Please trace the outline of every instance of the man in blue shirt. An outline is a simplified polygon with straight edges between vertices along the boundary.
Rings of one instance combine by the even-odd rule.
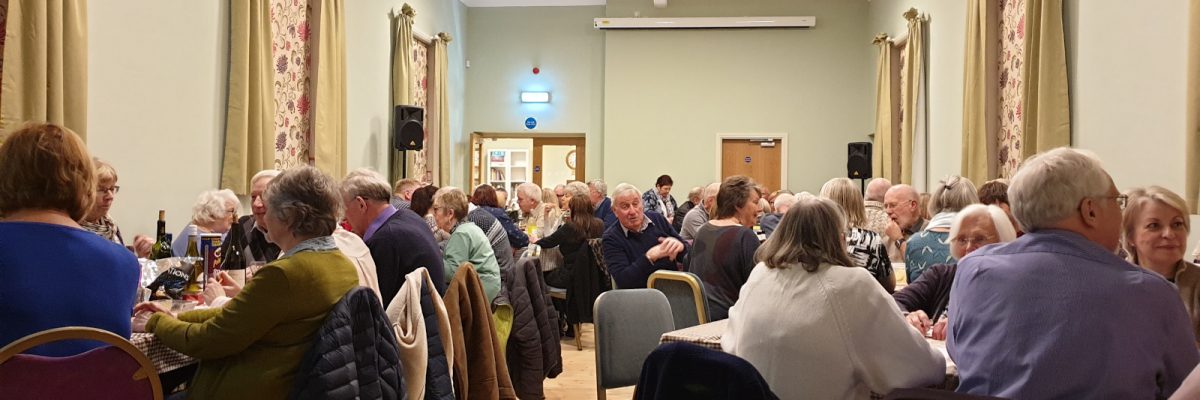
[[[603,220],[606,228],[616,225],[617,219],[612,209],[611,199],[606,195],[607,191],[607,184],[602,180],[593,180],[587,184],[589,191],[589,195],[596,208],[594,217]]]
[[[618,222],[606,228],[603,238],[603,255],[608,271],[621,289],[646,287],[647,280],[654,271],[662,269],[677,270],[680,263],[686,265],[687,246],[660,213],[645,213],[639,191],[633,185],[621,184],[613,192],[613,212]]]
[[[960,373],[959,392],[1019,399],[1103,398],[1108,399],[1165,398],[1171,395],[1200,360],[1188,315],[1173,285],[1156,274],[1141,269],[1114,255],[1119,243],[1125,196],[1118,192],[1112,180],[1092,155],[1068,148],[1060,148],[1029,158],[1013,178],[1008,191],[1014,217],[1028,234],[1013,242],[985,247],[960,260],[949,302],[948,350]]]

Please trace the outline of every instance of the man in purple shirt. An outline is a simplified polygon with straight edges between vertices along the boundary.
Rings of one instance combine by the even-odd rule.
[[[389,203],[392,197],[390,185],[377,172],[365,169],[350,172],[341,185],[346,218],[355,234],[359,235],[370,250],[376,269],[382,303],[387,306],[403,284],[405,275],[421,267],[425,267],[440,294],[444,294],[446,284],[442,262],[442,256],[432,232],[425,220],[408,209],[397,209]]]
[[[950,297],[948,352],[958,367],[960,378],[959,392],[1017,399],[1128,399],[1167,398],[1200,360],[1190,321],[1173,285],[1154,273],[1143,270],[1114,255],[1119,243],[1124,199],[1094,156],[1068,148],[1058,148],[1028,159],[1014,177],[1008,191],[1014,217],[1028,234],[1013,242],[983,247],[960,261]]]

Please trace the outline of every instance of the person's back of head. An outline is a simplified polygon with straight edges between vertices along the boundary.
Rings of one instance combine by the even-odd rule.
[[[976,187],[969,179],[956,175],[952,175],[940,181],[930,196],[928,207],[928,211],[931,216],[941,213],[956,212],[964,208],[969,205],[979,203]]]
[[[581,240],[586,239],[597,238],[602,235],[604,226],[602,221],[595,217],[594,212],[594,206],[590,198],[586,196],[577,196],[572,198],[568,206],[570,211],[570,217],[567,223],[571,224],[579,236],[576,238]]]
[[[75,221],[83,219],[90,210],[96,197],[97,181],[94,164],[81,138],[72,131],[64,127],[47,123],[35,123],[26,126],[8,135],[0,145],[0,178],[0,215],[10,216],[15,212],[23,210],[51,210],[63,212]]]
[[[846,216],[849,227],[860,227],[866,222],[864,202],[862,195],[858,186],[848,178],[840,177],[827,181],[822,187],[820,193],[820,197],[826,198],[832,200],[841,207]]]
[[[603,199],[608,196],[607,190],[608,190],[607,184],[603,180],[597,179],[591,181],[587,183],[589,190],[589,195],[593,198],[593,202],[597,202]]]
[[[1034,156],[1026,160],[1011,179],[1008,192],[1012,213],[1023,231],[1030,232],[1051,228],[1068,230],[1078,233],[1114,252],[1119,242],[1121,214],[1120,205],[1116,200],[1119,196],[1111,179],[1097,158],[1089,152],[1061,147]]]
[[[822,198],[810,198],[797,201],[785,215],[774,232],[755,253],[756,261],[762,262],[769,268],[787,268],[791,264],[800,264],[805,271],[813,272],[822,264],[849,266],[854,265],[847,254],[844,244],[846,225],[844,216],[839,206],[831,200]]]
[[[793,204],[794,205],[797,201],[797,196],[789,193],[782,193],[777,195],[775,199],[773,204],[776,213],[783,214],[787,212]]]
[[[1007,192],[1008,188],[1008,182],[998,179],[986,182],[978,188],[977,195],[981,204],[990,205],[1001,205],[1008,206],[1009,204]]]
[[[488,184],[484,184],[475,188],[475,189],[470,199],[470,202],[475,205],[481,207],[499,207],[499,203],[496,188]]]
[[[705,187],[702,193],[702,202],[711,214],[715,213],[715,206],[716,200],[721,184],[720,182],[714,182]]]
[[[421,182],[416,179],[410,178],[405,178],[396,182],[394,189],[394,195],[405,200],[411,200],[412,194],[417,188],[421,187]]]
[[[568,183],[565,187],[565,194],[573,197],[580,196],[589,197],[591,189],[590,189],[589,185],[579,181],[573,181]]]
[[[692,202],[693,205],[700,204],[703,188],[698,186],[691,189],[688,194],[688,201]]]
[[[883,202],[886,192],[892,187],[892,183],[888,179],[882,178],[875,178],[869,182],[866,189],[865,200],[872,201]]]
[[[410,210],[422,217],[426,216],[433,203],[433,197],[439,188],[432,185],[421,187],[414,191],[413,194],[410,206]]]

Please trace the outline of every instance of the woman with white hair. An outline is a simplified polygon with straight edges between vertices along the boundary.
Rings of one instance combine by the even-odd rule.
[[[175,256],[184,256],[188,246],[189,236],[193,234],[214,233],[223,235],[227,233],[234,222],[240,203],[234,191],[227,189],[220,190],[209,190],[201,193],[193,206],[193,213],[191,222],[174,238],[172,249]]]
[[[932,325],[932,338],[939,340],[945,340],[946,319],[938,319],[945,314],[958,262],[933,265],[925,270],[920,278],[893,295],[897,304],[904,313],[909,324],[922,333],[929,331]],[[953,260],[959,260],[979,248],[990,244],[1010,242],[1016,239],[1016,232],[1004,210],[994,205],[972,204],[957,213],[949,232],[950,243],[949,247]]]
[[[975,185],[968,178],[953,175],[939,182],[931,197],[927,209],[931,217],[924,230],[913,234],[907,241],[904,253],[904,259],[906,266],[907,282],[915,282],[925,269],[933,265],[953,262],[948,243],[950,229],[957,212],[969,205],[979,202]]]
[[[1159,186],[1151,186],[1143,188],[1136,188],[1128,192],[1128,198],[1123,218],[1123,245],[1131,262],[1147,270],[1152,271],[1174,283],[1192,322],[1194,330],[1200,335],[1200,269],[1194,264],[1184,260],[1187,239],[1190,232],[1189,212],[1186,201],[1176,193]]]

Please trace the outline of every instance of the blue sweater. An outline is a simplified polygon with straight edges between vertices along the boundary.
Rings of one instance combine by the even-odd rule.
[[[645,213],[649,224],[641,233],[630,232],[627,236],[620,222],[607,227],[603,237],[603,256],[609,273],[621,289],[638,288],[645,288],[649,277],[655,270],[679,270],[675,267],[677,262],[686,264],[687,246],[662,215],[656,213]],[[659,243],[658,239],[663,237],[673,238],[685,244],[685,248],[677,257],[675,262],[665,257],[652,264],[645,255],[648,250]]]
[[[442,253],[426,221],[415,213],[407,209],[398,209],[365,243],[369,249],[376,266],[376,273],[378,278],[381,300],[385,307],[390,303],[405,281],[405,276],[420,267],[426,267],[438,293],[445,293],[447,281],[443,271]]]
[[[19,222],[0,222],[0,265],[0,347],[36,332],[67,326],[93,327],[109,331],[128,339],[131,333],[131,316],[139,283],[140,267],[133,254],[126,249],[85,230],[50,224]],[[77,354],[101,346],[97,342],[63,341],[37,347],[27,353],[48,356],[65,356]]]

